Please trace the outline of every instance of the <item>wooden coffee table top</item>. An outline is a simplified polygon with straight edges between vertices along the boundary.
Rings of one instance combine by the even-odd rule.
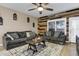
[[[44,40],[40,37],[37,37],[31,41],[30,44],[34,44],[42,42]]]

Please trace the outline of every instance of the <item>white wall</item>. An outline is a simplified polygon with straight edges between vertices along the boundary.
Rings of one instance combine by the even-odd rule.
[[[77,31],[76,29],[76,35],[78,35],[79,37],[79,17],[77,17],[77,22],[76,20],[77,24],[76,22],[76,27]]]
[[[32,17],[17,11],[7,8],[0,6],[0,15],[3,19],[3,25],[0,25],[0,46],[2,43],[2,37],[4,34],[4,33],[12,31],[24,31],[31,30],[36,32],[37,34],[37,18]],[[17,21],[14,21],[13,18],[13,13],[17,13]],[[30,23],[27,23],[27,17],[30,17]],[[32,23],[35,22],[35,28],[32,27]]]
[[[79,35],[79,17],[73,17],[69,18],[69,41],[72,42],[76,43],[76,35]]]

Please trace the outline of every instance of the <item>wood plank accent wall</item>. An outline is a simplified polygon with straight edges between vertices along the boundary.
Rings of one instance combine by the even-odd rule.
[[[62,12],[52,15],[40,17],[38,21],[38,33],[39,35],[43,35],[43,33],[47,31],[47,20],[51,20],[59,18],[66,18],[67,19],[66,25],[67,23],[66,27],[67,25],[67,31],[66,29],[67,33],[67,36],[69,36],[69,20],[68,20],[70,17],[74,17],[79,16],[79,8],[75,8],[77,9],[74,9]]]

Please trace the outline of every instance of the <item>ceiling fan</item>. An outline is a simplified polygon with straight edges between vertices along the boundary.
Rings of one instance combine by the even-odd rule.
[[[35,8],[30,9],[27,11],[32,11],[37,9],[38,10],[41,15],[43,11],[44,10],[53,11],[53,9],[52,8],[44,7],[48,5],[48,3],[31,3],[37,7]]]

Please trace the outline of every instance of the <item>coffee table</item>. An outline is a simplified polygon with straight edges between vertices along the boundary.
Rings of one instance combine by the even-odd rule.
[[[28,44],[28,49],[26,50],[32,50],[34,55],[35,52],[37,52],[37,48],[36,45],[41,45],[42,45],[44,49],[45,45],[46,47],[45,40],[42,39],[42,37],[36,37],[35,39],[31,40]],[[43,44],[41,44],[41,43],[42,43]]]

